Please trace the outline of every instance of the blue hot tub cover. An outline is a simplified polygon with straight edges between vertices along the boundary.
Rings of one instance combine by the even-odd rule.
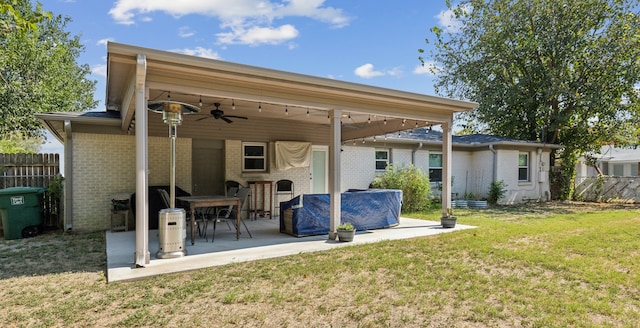
[[[385,228],[398,225],[403,196],[401,190],[371,189],[370,190],[350,191],[341,194],[341,222],[351,222],[358,231]],[[280,231],[299,237],[313,235],[328,234],[329,228],[330,198],[328,194],[302,194],[286,202],[281,202],[280,221]]]

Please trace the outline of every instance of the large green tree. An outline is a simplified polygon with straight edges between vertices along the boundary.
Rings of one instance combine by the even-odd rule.
[[[43,10],[39,3],[33,12],[27,12],[25,17],[18,9],[17,11],[14,6],[18,4],[20,0],[0,0],[0,13],[3,17],[0,21],[0,34],[5,35],[11,33],[16,33],[32,31],[37,29],[37,23],[45,19],[51,19],[51,13]]]
[[[437,69],[436,92],[448,96],[462,98],[478,102],[478,108],[464,117],[468,127],[476,131],[541,142],[559,144],[565,147],[553,159],[557,157],[562,168],[559,182],[562,198],[570,198],[575,172],[575,162],[579,156],[598,149],[602,142],[636,142],[640,106],[637,86],[640,81],[640,22],[637,0],[463,0],[455,3],[445,1],[457,20],[457,28],[445,29],[433,26],[433,47],[428,58],[425,51],[420,49],[422,61],[433,60]]]
[[[79,40],[79,36],[73,36],[65,30],[70,18],[59,15],[44,15],[39,3],[35,9],[29,0],[12,0],[9,7],[0,11],[1,26],[9,27],[11,33],[0,33],[0,138],[6,139],[10,136],[21,135],[28,138],[43,136],[43,127],[34,114],[41,112],[81,111],[97,107],[97,103],[93,98],[96,82],[88,79],[90,72],[90,66],[78,64],[77,59],[84,49]],[[24,23],[15,23],[16,17]],[[30,24],[35,22],[35,28]]]

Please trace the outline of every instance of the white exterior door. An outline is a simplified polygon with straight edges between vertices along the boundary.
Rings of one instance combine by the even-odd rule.
[[[328,146],[312,146],[312,157],[310,175],[310,188],[310,192],[313,194],[320,194],[327,193],[328,187]]]

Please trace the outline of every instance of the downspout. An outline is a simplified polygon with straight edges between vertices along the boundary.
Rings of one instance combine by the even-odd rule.
[[[65,230],[72,230],[73,226],[73,169],[72,171],[73,163],[73,143],[71,121],[65,119],[64,124],[64,130],[66,137],[64,141],[64,159],[65,163],[64,174],[65,178],[64,183],[64,212]]]
[[[542,153],[542,148],[537,148],[536,150],[537,156],[536,160],[538,164],[537,166],[538,184],[538,189],[539,199],[543,199],[547,200],[545,195],[543,195],[543,185],[545,181],[545,177],[543,175],[543,164],[541,155]]]
[[[497,151],[494,149],[493,144],[489,144],[489,150],[493,153],[492,166],[492,182],[496,180],[497,176]]]
[[[412,165],[416,166],[416,155],[417,151],[421,149],[423,145],[422,141],[421,143],[420,141],[416,148],[412,149],[412,158],[411,156]]]

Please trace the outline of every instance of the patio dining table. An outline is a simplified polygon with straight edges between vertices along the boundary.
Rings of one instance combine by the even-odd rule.
[[[216,207],[223,206],[237,206],[238,210],[236,212],[236,239],[239,239],[240,229],[240,214],[241,200],[237,197],[231,197],[220,195],[209,195],[205,196],[188,196],[176,197],[176,199],[186,205],[190,210],[190,217],[191,227],[190,231],[191,237],[191,244],[194,245],[195,235],[195,212],[196,208]]]

